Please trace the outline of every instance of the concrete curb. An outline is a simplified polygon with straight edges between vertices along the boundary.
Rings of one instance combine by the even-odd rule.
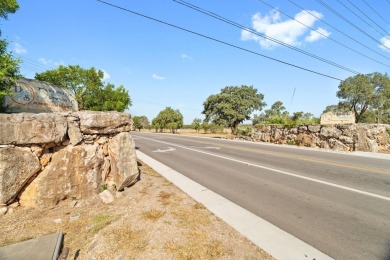
[[[188,178],[174,170],[143,153],[138,150],[137,157],[197,201],[201,203],[213,213],[246,237],[256,245],[278,259],[333,259],[302,241],[243,208],[233,203],[221,196]]]

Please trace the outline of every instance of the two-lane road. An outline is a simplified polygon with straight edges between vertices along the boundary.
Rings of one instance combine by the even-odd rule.
[[[257,143],[180,136],[176,135],[138,133],[132,132],[136,145],[144,153],[262,218],[335,259],[390,259],[390,160],[369,158],[344,154]]]

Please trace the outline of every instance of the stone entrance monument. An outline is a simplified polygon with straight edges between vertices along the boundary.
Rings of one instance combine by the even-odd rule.
[[[345,124],[354,124],[355,122],[355,117],[353,113],[354,112],[338,113],[332,112],[328,112],[321,115],[320,122],[321,125],[326,125]]]
[[[53,112],[61,112],[78,111],[78,104],[73,94],[70,90],[50,84],[45,82],[23,78],[20,78],[17,82],[13,89],[13,95],[5,98],[5,104],[9,106],[10,112],[28,112],[32,113]]]

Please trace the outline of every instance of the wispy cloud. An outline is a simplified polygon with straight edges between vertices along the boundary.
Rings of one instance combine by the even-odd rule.
[[[163,80],[166,78],[164,76],[156,75],[158,74],[153,74],[152,77],[153,79],[158,80]]]
[[[384,37],[380,39],[380,41],[382,45],[379,45],[379,47],[388,52],[390,52],[390,39],[386,37]]]
[[[14,49],[15,53],[20,55],[23,54],[27,53],[27,49],[24,47],[18,42],[14,42]]]
[[[186,54],[181,54],[181,58],[184,60],[192,60],[194,59],[190,56]]]
[[[50,59],[47,59],[42,57],[38,59],[38,62],[46,66],[57,67],[60,65],[64,65],[64,62],[60,61],[62,62],[55,62]]]
[[[38,61],[43,64],[46,65],[52,65],[53,64],[52,60],[48,60],[44,58],[39,58]]]
[[[309,27],[313,27],[314,23],[318,20],[316,17],[322,18],[324,16],[320,13],[315,11],[302,11],[296,14],[293,19],[282,20],[279,10],[272,10],[268,15],[263,16],[259,13],[252,16],[252,27],[257,32],[291,45],[298,46],[302,44],[302,41],[313,42],[325,37],[317,32],[319,32],[325,35],[331,34],[322,28],[319,28],[315,31],[311,31],[308,36]],[[279,44],[264,38],[245,30],[242,30],[241,35],[241,40],[247,41],[249,40],[253,40],[259,43],[262,48],[271,49],[279,45]],[[307,35],[306,37],[302,39],[303,35]],[[309,12],[315,16],[310,15],[308,12]],[[304,26],[303,24],[307,25],[308,27]]]

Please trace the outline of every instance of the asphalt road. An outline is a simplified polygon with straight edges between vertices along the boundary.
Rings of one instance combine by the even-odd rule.
[[[198,138],[165,134],[155,134],[132,132],[136,145],[142,152],[166,165],[280,228],[335,259],[390,259],[390,160],[370,158],[339,153],[328,152],[249,142],[242,142],[209,138]]]

